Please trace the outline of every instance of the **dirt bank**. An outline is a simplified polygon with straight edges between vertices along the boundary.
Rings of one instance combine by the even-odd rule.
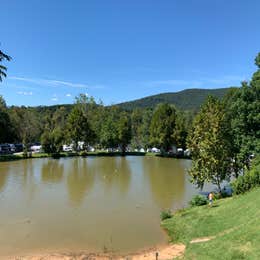
[[[42,254],[37,255],[15,256],[9,257],[4,259],[13,260],[109,260],[113,259],[118,260],[143,260],[141,259],[148,260],[153,259],[164,260],[168,260],[183,255],[185,249],[185,245],[181,244],[169,244],[169,245],[153,248],[141,251],[136,253],[125,255],[120,255],[111,253],[103,254],[90,253],[86,252],[72,253],[64,253]]]

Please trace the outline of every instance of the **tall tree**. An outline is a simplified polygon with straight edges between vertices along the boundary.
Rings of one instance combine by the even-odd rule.
[[[23,106],[21,107],[13,107],[9,109],[9,112],[10,116],[14,129],[16,133],[16,141],[22,142],[23,143],[26,150],[28,150],[31,143],[39,141],[42,130],[39,122],[40,120],[37,113],[35,109]]]
[[[166,151],[173,145],[174,141],[173,135],[172,135],[175,127],[176,121],[176,109],[172,106],[168,104],[159,104],[156,108],[151,121],[150,130],[150,142],[151,144],[161,148],[164,151]]]
[[[192,166],[189,172],[191,177],[191,181],[201,188],[202,188],[206,181],[217,185],[219,190],[221,182],[229,177],[231,173],[232,151],[231,147],[230,126],[225,113],[225,107],[220,101],[213,97],[209,97],[194,120],[192,129],[188,137],[188,147],[191,151],[192,157]]]
[[[58,127],[50,131],[49,131],[46,129],[41,136],[41,142],[43,150],[47,153],[55,154],[56,153],[60,153],[62,150],[62,145],[64,142],[64,135],[60,128]]]
[[[127,145],[130,143],[131,139],[131,124],[130,119],[126,113],[124,112],[125,113],[121,113],[120,118],[118,122],[118,139],[121,150],[124,156],[126,149]]]
[[[56,154],[61,152],[62,150],[62,146],[65,142],[65,137],[64,133],[65,127],[65,116],[66,112],[64,108],[65,107],[61,107],[56,109],[54,113],[52,115],[48,114],[45,115],[44,120],[45,123],[43,132],[41,136],[41,142],[43,150],[47,153]]]
[[[12,124],[7,108],[5,101],[1,95],[0,96],[0,143],[2,143],[9,142],[14,140],[14,133]]]
[[[228,111],[232,127],[232,132],[234,144],[233,145],[233,149],[235,153],[234,162],[235,165],[234,170],[238,173],[245,165],[248,169],[250,164],[249,156],[254,153],[260,153],[260,52],[255,60],[255,64],[258,66],[258,70],[254,73],[250,82],[242,82],[242,87],[232,92],[227,103],[227,111]]]
[[[132,140],[131,145],[132,147],[140,149],[142,147],[143,147],[142,143],[141,128],[143,124],[143,113],[141,109],[137,108],[133,110],[131,114],[131,125],[132,131],[131,136],[132,134]]]
[[[83,141],[85,146],[86,146],[93,140],[94,134],[93,130],[91,128],[87,117],[80,108],[79,106],[75,106],[72,110],[68,117],[67,128],[67,132],[69,140],[73,142],[76,149],[76,150],[80,149],[78,145],[79,141]]]
[[[148,108],[143,111],[142,119],[142,123],[139,130],[140,132],[140,143],[142,147],[147,148],[150,146],[150,126],[153,115],[153,110],[150,108]]]
[[[173,130],[173,135],[172,133],[173,140],[177,147],[185,148],[186,146],[186,142],[187,132],[185,122],[186,124],[185,120],[186,118],[181,114],[183,113],[178,112],[176,116],[176,121],[175,126]]]
[[[1,64],[3,60],[10,61],[11,59],[12,58],[0,50],[0,82],[4,79],[2,78],[7,76],[6,74],[7,68],[3,65]]]
[[[118,126],[118,122],[120,115],[121,111],[120,110],[117,106],[112,106],[106,110],[103,116],[103,122],[101,126],[100,133],[100,142],[103,147],[115,148],[118,146],[119,142]]]

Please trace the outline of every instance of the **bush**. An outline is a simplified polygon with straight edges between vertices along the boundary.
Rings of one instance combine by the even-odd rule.
[[[207,198],[205,196],[199,195],[195,195],[197,196],[194,196],[190,202],[190,205],[193,206],[199,206],[206,205],[207,203]]]
[[[80,157],[81,156],[85,157],[89,154],[85,151],[81,151],[80,153]]]
[[[258,164],[253,164],[251,170],[244,172],[246,173],[242,176],[239,176],[236,180],[231,183],[231,185],[235,194],[239,194],[244,193],[249,190],[255,187],[260,186],[260,164],[258,161]]]
[[[173,215],[171,211],[169,210],[163,210],[161,213],[160,217],[162,221],[166,219],[172,218]]]

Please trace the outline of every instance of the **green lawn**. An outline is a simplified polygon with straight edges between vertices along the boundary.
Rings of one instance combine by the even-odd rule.
[[[260,259],[260,187],[243,195],[237,196],[230,198],[215,201],[212,208],[205,206],[190,208],[176,213],[173,217],[162,222],[162,226],[167,230],[173,242],[180,242],[186,244],[186,249],[184,259]],[[203,237],[214,237],[206,242],[194,243],[190,243],[193,239]]]

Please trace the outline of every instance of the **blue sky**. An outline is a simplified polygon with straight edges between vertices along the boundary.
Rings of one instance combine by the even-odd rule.
[[[9,105],[46,105],[71,103],[80,92],[102,100],[107,105],[164,92],[174,92],[189,88],[218,88],[239,85],[242,80],[248,80],[256,69],[253,59],[260,50],[260,21],[259,16],[260,0],[144,0],[47,0],[43,1],[39,0],[1,0],[1,11],[0,48],[13,57],[12,62],[4,63],[8,68],[8,76],[0,85],[0,93]]]

